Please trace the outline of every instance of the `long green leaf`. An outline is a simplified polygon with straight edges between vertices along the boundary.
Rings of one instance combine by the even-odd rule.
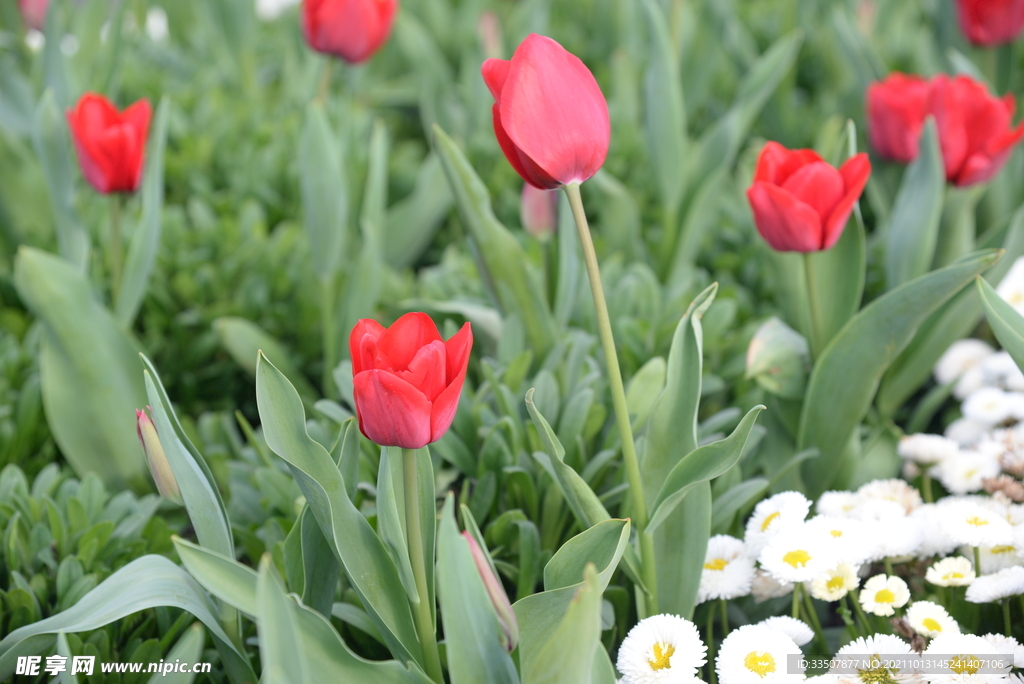
[[[312,684],[316,681],[308,670],[301,648],[300,636],[290,601],[286,595],[282,581],[274,569],[268,553],[260,560],[256,591],[259,614],[258,625],[258,636],[262,668],[261,684]]]
[[[318,393],[291,360],[291,355],[282,343],[254,323],[244,318],[232,316],[224,316],[214,320],[212,326],[224,348],[240,367],[255,378],[257,353],[261,351],[276,364],[295,386],[302,396],[311,399],[319,397]]]
[[[193,663],[200,663],[205,641],[206,633],[201,623],[195,623],[181,636],[165,659],[168,666],[178,662]],[[194,681],[196,673],[190,672],[163,672],[155,673],[148,679],[148,684],[190,684]]]
[[[585,569],[583,583],[577,590],[561,622],[551,635],[528,669],[524,667],[524,684],[592,684],[597,652],[601,646],[601,611],[603,587],[593,564],[588,564]]]
[[[257,575],[255,571],[231,558],[178,537],[174,536],[172,540],[183,565],[199,584],[214,596],[253,618],[259,615],[256,591]]]
[[[321,279],[327,279],[337,273],[346,242],[348,205],[342,154],[335,136],[330,127],[323,104],[319,102],[312,102],[308,107],[299,147],[299,156],[301,173],[300,181],[305,229],[310,243],[310,248],[315,270]]]
[[[1024,318],[1007,302],[998,294],[984,278],[978,277],[977,286],[988,322],[1000,344],[1011,356],[1019,367],[1024,368]]]
[[[442,165],[436,154],[430,153],[421,166],[412,193],[389,208],[386,218],[386,234],[389,238],[383,242],[386,261],[393,267],[402,268],[412,265],[423,253],[452,207],[453,196]]]

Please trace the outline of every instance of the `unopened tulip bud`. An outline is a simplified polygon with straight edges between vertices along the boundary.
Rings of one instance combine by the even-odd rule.
[[[18,4],[22,15],[23,20],[27,27],[36,31],[44,31],[45,22],[49,0],[18,0]]]
[[[469,546],[474,562],[481,577],[496,613],[500,625],[504,633],[503,644],[509,653],[515,650],[518,642],[518,623],[510,602],[500,580],[496,577],[484,552],[470,533],[462,532]]]
[[[528,233],[542,242],[546,242],[554,233],[557,227],[558,192],[554,190],[543,190],[526,183],[523,188],[521,199],[521,221],[524,228]]]
[[[763,389],[778,396],[790,398],[802,397],[806,383],[809,363],[809,353],[808,344],[805,338],[777,318],[773,317],[764,323],[755,334],[748,348],[746,377],[754,379]]]
[[[502,58],[504,52],[502,34],[500,22],[496,14],[491,11],[485,11],[480,16],[477,23],[477,32],[482,44],[484,54],[486,58]]]
[[[158,490],[162,497],[180,505],[184,505],[180,490],[165,454],[154,424],[146,412],[136,409],[137,421],[137,433],[146,457],[149,468]]]

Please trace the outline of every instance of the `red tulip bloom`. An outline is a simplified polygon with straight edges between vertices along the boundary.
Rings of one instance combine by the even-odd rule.
[[[301,17],[303,33],[308,44],[316,51],[337,56],[350,63],[360,63],[370,58],[388,39],[398,7],[398,0],[304,0]]]
[[[927,80],[919,76],[894,73],[882,81],[873,83],[867,88],[867,105],[869,125],[869,135],[872,147],[884,158],[906,163],[917,157],[919,138],[924,122],[929,112],[930,85]]]
[[[496,137],[508,161],[524,180],[538,188],[553,189],[563,185],[585,181],[598,171],[606,158],[610,140],[610,122],[607,103],[593,75],[580,59],[568,52],[557,41],[532,33],[517,48],[511,60],[489,59],[483,63],[482,75],[495,101],[492,111]]]
[[[48,4],[49,0],[17,0],[24,23],[30,28],[39,31],[44,30]]]
[[[837,242],[853,209],[867,182],[871,169],[867,154],[861,153],[849,159],[837,170],[812,150],[789,150],[775,142],[767,142],[758,159],[754,181],[747,193],[758,231],[773,249],[780,251],[812,252],[829,249]]]
[[[360,319],[350,334],[350,353],[353,367],[354,396],[360,429],[366,437],[380,445],[415,449],[436,441],[444,435],[454,418],[466,373],[473,339],[469,322],[448,341],[443,341],[432,319],[426,313],[408,313],[399,318],[389,329],[370,319]]]
[[[995,175],[1011,155],[1013,146],[1024,136],[1024,125],[1012,128],[1012,119],[1015,107],[1013,94],[1000,99],[989,94],[985,86],[965,76],[952,77],[940,75],[932,80],[931,108],[936,120],[945,166],[947,180],[958,186],[966,186],[986,181]]]
[[[969,40],[974,44],[988,46],[1012,42],[1024,28],[1024,0],[957,0],[959,22],[963,31]]]
[[[109,100],[99,94],[85,93],[73,109],[68,110],[67,115],[73,141],[84,177],[99,193],[134,192],[141,182],[145,148],[152,111],[149,101],[142,99],[120,113]]]

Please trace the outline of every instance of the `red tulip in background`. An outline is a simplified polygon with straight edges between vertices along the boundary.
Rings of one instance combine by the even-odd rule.
[[[141,182],[145,148],[152,111],[149,101],[142,99],[120,113],[109,100],[99,94],[85,93],[73,109],[68,110],[67,115],[73,141],[84,177],[99,193],[134,192]]]
[[[959,23],[965,35],[974,44],[989,46],[1013,41],[1024,28],[1024,0],[957,0]]]
[[[768,142],[759,156],[753,184],[746,192],[752,209],[757,229],[773,249],[780,251],[812,252],[831,248],[839,239],[850,215],[867,182],[871,169],[867,155],[862,153],[850,158],[838,171],[812,150],[789,150],[775,142]]]
[[[18,0],[19,7],[23,20],[28,27],[35,30],[40,31],[44,30],[46,14],[49,0]]]
[[[301,18],[303,32],[307,42],[314,50],[339,57],[350,63],[360,63],[371,57],[388,39],[398,7],[398,0],[304,0]]]
[[[531,235],[541,241],[546,241],[554,234],[557,228],[558,193],[554,190],[544,190],[525,183],[521,194],[520,215],[523,228]]]
[[[550,189],[587,180],[599,170],[607,155],[610,139],[610,120],[606,101],[593,75],[581,60],[550,38],[531,33],[517,48],[511,60],[489,59],[483,63],[482,75],[496,102],[492,109],[495,132],[499,143],[509,162],[524,180],[539,188]]]
[[[931,87],[929,81],[919,76],[894,73],[882,81],[873,83],[867,88],[867,105],[869,125],[869,135],[872,146],[881,157],[905,163],[911,162],[917,156],[920,133],[929,110]]]
[[[951,77],[943,74],[932,79],[931,110],[935,117],[948,180],[958,186],[967,186],[986,181],[996,174],[1009,158],[1013,147],[1024,135],[1024,124],[1012,129],[1012,121],[1015,105],[1012,93],[1001,99],[989,95],[985,86],[965,76]]]
[[[426,313],[408,313],[399,318],[389,329],[370,319],[360,319],[350,334],[350,351],[353,367],[354,395],[360,428],[365,436],[379,445],[416,449],[441,438],[450,426],[455,414],[466,373],[473,339],[469,322],[448,341],[443,341],[432,319]]]

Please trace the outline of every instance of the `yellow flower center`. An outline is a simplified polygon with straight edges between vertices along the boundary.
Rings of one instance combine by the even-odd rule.
[[[659,642],[654,644],[653,649],[653,659],[649,659],[648,662],[651,668],[656,671],[670,668],[670,660],[675,651],[675,647],[670,644],[664,644]]]
[[[959,655],[950,659],[949,664],[950,669],[959,674],[976,674],[981,667],[981,663],[980,659],[972,655]]]
[[[875,603],[893,603],[895,600],[895,595],[891,590],[887,589],[879,590],[875,595]]]
[[[761,529],[762,532],[765,532],[774,521],[781,516],[781,512],[774,512],[766,518],[762,524]]]
[[[832,537],[837,538],[842,537],[844,533],[840,530],[831,530],[830,533]]]
[[[794,568],[800,568],[805,567],[807,563],[811,560],[810,554],[804,550],[795,550],[786,553],[783,557],[783,561]]]
[[[744,660],[745,667],[762,678],[776,671],[776,663],[775,658],[768,652],[760,653],[753,651],[748,653]]]
[[[922,621],[922,625],[928,630],[932,632],[942,632],[942,627],[940,623],[934,619],[929,617],[930,618],[926,618]]]
[[[990,524],[988,520],[978,516],[974,516],[965,521],[970,525],[977,527],[981,527]]]
[[[1011,553],[1016,551],[1015,547],[1011,545],[1002,545],[1000,546],[996,546],[991,549],[991,554],[1002,554]]]
[[[943,575],[943,579],[946,580],[959,579],[963,579],[964,575],[957,571],[953,571]]]
[[[829,590],[834,591],[838,591],[844,588],[845,583],[843,577],[839,576],[836,576],[831,578],[827,581],[826,586]]]
[[[716,558],[704,564],[704,568],[708,570],[720,571],[726,568],[728,564],[728,561],[722,558]]]

